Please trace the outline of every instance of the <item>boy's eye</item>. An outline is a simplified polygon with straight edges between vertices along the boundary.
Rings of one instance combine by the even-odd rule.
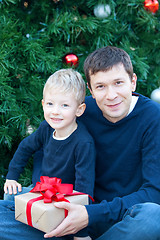
[[[66,104],[61,105],[64,107],[68,107],[70,105]]]
[[[47,102],[47,105],[51,106],[52,104],[53,106],[52,102]]]

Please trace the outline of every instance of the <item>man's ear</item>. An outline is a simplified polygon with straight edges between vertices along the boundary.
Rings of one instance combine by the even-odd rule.
[[[84,103],[83,103],[79,105],[77,109],[76,116],[79,117],[83,114],[86,108],[86,104]]]
[[[89,86],[87,82],[87,87],[89,90],[93,98],[95,98],[92,90]]]
[[[132,84],[132,91],[133,93],[136,89],[137,77],[135,73],[133,73]]]

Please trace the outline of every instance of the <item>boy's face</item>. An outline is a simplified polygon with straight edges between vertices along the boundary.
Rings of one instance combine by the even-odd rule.
[[[109,121],[114,123],[122,119],[128,114],[132,98],[132,91],[135,91],[136,87],[136,82],[137,78],[135,74],[133,76],[132,82],[131,80],[123,65],[119,64],[120,65],[112,66],[114,67],[106,72],[104,72],[100,71],[95,74],[90,76],[91,82],[91,88],[90,90],[93,97],[96,100],[97,104],[103,113],[103,116]]]
[[[55,90],[49,89],[51,90],[46,91],[44,98],[42,101],[44,116],[45,119],[51,127],[55,129],[57,138],[58,137],[65,137],[71,134],[76,127],[76,117],[82,115],[85,109],[85,104],[78,105],[77,101],[73,93],[59,93],[59,89]]]

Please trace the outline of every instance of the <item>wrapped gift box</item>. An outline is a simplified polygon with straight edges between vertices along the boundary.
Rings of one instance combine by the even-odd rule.
[[[44,203],[42,199],[33,203],[31,209],[32,224],[34,228],[36,228],[46,233],[50,232],[54,229],[62,222],[65,217],[65,213],[64,209],[59,209],[54,206],[54,201],[51,203]],[[23,194],[16,196],[15,197],[15,219],[26,224],[28,224],[27,220],[26,209],[28,201],[43,195],[39,194],[41,193],[34,193],[28,192],[30,193]],[[84,194],[85,195],[79,195],[64,197],[70,202],[76,204],[87,205],[88,203],[88,195]]]

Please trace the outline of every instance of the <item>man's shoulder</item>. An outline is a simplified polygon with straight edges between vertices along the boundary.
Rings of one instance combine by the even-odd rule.
[[[139,107],[142,111],[143,112],[149,113],[150,111],[150,115],[152,113],[157,113],[159,117],[160,113],[160,104],[159,104],[156,102],[145,96],[140,94],[139,97]]]
[[[139,98],[135,108],[133,112],[129,117],[129,118],[133,119],[135,124],[136,124],[136,122],[140,125],[141,125],[143,129],[146,128],[157,125],[157,126],[159,125],[160,117],[160,105],[149,98],[145,96],[141,95],[139,95]]]
[[[86,105],[96,105],[96,103],[95,99],[92,99],[94,98],[90,95],[91,96],[87,96],[86,95],[85,100]]]
[[[94,130],[99,126],[99,123],[101,126],[101,122],[105,120],[104,119],[102,112],[99,108],[97,104],[96,103],[95,99],[92,98],[92,96],[87,96],[85,100],[86,105],[86,109],[84,113],[79,119],[85,126],[91,135],[92,135]]]
[[[94,100],[92,96],[88,96],[85,98],[86,108],[86,109],[84,113],[84,116],[87,115],[91,114],[92,116],[94,112],[95,114],[96,112],[100,113],[101,111],[98,106],[95,99]]]
[[[91,135],[82,121],[77,121],[78,125],[77,132],[77,136],[80,141],[85,142],[93,142],[93,139]]]

